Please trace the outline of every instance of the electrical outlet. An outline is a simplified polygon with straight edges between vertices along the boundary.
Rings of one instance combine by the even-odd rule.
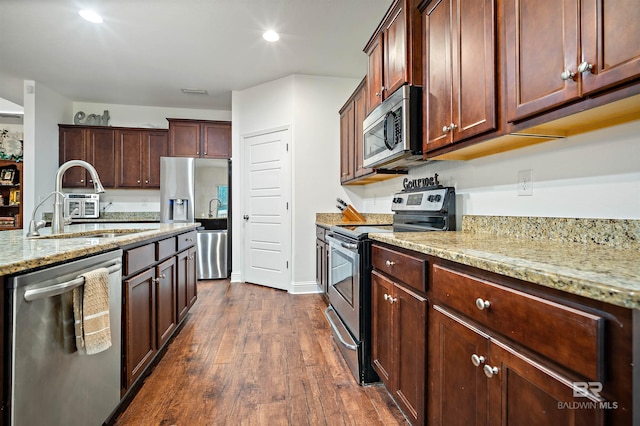
[[[518,172],[517,185],[517,192],[518,196],[533,196],[533,191],[532,170],[530,169],[528,170],[523,170]]]

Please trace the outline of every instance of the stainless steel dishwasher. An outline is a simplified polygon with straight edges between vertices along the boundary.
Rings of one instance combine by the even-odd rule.
[[[121,268],[122,250],[117,250],[29,273],[9,278],[8,283],[10,319],[9,353],[10,379],[8,399],[11,425],[76,425],[80,426],[102,425],[113,412],[120,400],[121,310],[122,296]],[[104,266],[109,272],[109,302],[112,345],[108,350],[92,355],[81,355],[76,351],[73,312],[72,289],[84,284],[84,279],[78,275]]]
[[[197,237],[197,279],[218,279],[227,278],[227,229],[222,230],[198,230]]]

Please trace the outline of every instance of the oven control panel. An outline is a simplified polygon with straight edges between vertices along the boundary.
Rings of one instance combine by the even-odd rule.
[[[436,188],[438,189],[433,189],[411,192],[400,192],[395,194],[392,200],[392,211],[439,211],[443,209],[449,197],[450,189],[448,188]]]

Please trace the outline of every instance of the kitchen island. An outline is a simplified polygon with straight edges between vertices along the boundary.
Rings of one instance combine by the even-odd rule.
[[[373,349],[372,364],[412,423],[447,424],[455,422],[471,424],[481,419],[489,424],[637,424],[640,419],[640,370],[640,279],[639,220],[489,217],[465,217],[461,232],[383,233],[368,235],[374,240],[372,283]]]
[[[4,283],[0,291],[8,302],[3,305],[3,337],[0,341],[9,344],[9,351],[1,350],[0,354],[9,358],[1,359],[4,373],[15,364],[13,347],[17,347],[14,337],[27,333],[39,336],[64,335],[68,323],[51,316],[43,317],[48,325],[30,326],[31,317],[16,314],[24,304],[18,292],[15,277],[24,277],[35,273],[43,275],[42,281],[32,282],[34,291],[52,287],[42,298],[42,313],[61,311],[63,316],[72,314],[70,293],[80,272],[64,277],[57,272],[63,267],[90,259],[102,259],[105,255],[117,256],[109,265],[109,273],[116,280],[110,284],[111,315],[112,343],[117,352],[114,374],[117,378],[113,388],[116,398],[109,410],[116,410],[117,401],[122,408],[137,391],[155,363],[160,359],[169,341],[177,332],[197,298],[196,263],[196,223],[185,224],[133,223],[95,223],[67,225],[63,233],[51,235],[51,228],[40,229],[41,236],[27,238],[24,230],[0,232],[0,243],[4,247],[0,256],[0,275]],[[70,363],[83,361],[75,350],[68,349],[54,338],[46,358],[54,355],[62,357]],[[22,412],[17,407],[23,406],[23,400],[7,400],[2,396],[3,412],[7,424]],[[24,386],[25,378],[11,374],[8,378],[12,385]],[[34,347],[35,352],[31,358],[42,358],[43,352]],[[55,410],[65,410],[60,405],[51,403]],[[24,293],[27,309],[31,300]],[[78,380],[90,380],[86,376]],[[45,378],[39,375],[35,380]],[[41,401],[44,407],[48,401]]]

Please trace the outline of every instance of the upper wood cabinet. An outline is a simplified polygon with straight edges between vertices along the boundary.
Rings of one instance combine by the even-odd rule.
[[[119,162],[118,187],[123,188],[160,188],[160,156],[167,156],[168,148],[168,135],[167,131],[157,130],[148,130],[144,131],[134,130],[118,130],[117,134],[118,150],[120,154]]]
[[[226,159],[231,158],[231,122],[223,121],[212,121],[177,119],[167,119],[169,122],[169,156],[176,157],[205,158],[217,158]]]
[[[104,187],[116,187],[116,145],[114,128],[59,125],[59,164],[72,160],[82,160],[91,164],[96,170]],[[81,167],[73,167],[66,171],[63,177],[63,187],[87,188],[93,188],[93,181],[85,169]]]
[[[167,155],[168,130],[158,129],[79,126],[75,125],[59,125],[59,164],[74,159],[84,160],[94,166],[105,188],[159,188],[160,157]],[[70,188],[93,188],[93,180],[83,167],[73,167],[65,172],[63,179],[63,187]]]
[[[636,24],[640,19],[640,9],[635,2],[627,0],[557,0],[505,0],[507,103],[507,117],[509,121],[516,121],[557,107],[586,95],[629,81],[640,76],[640,27]]]
[[[495,32],[495,0],[434,0],[423,2],[420,6],[423,21],[424,73],[423,82],[424,120],[423,120],[425,139],[424,151],[428,152],[459,141],[496,129],[497,123]]]
[[[364,49],[368,57],[367,90],[367,102],[366,109],[368,114],[388,96],[405,83],[420,85],[422,81],[422,72],[420,26],[419,14],[416,5],[418,0],[395,0],[391,6],[377,29]]]
[[[340,111],[340,157],[341,173],[340,180],[342,184],[370,174],[375,170],[363,166],[364,157],[363,134],[363,124],[366,110],[365,106],[366,100],[366,77],[365,77],[345,104]]]

